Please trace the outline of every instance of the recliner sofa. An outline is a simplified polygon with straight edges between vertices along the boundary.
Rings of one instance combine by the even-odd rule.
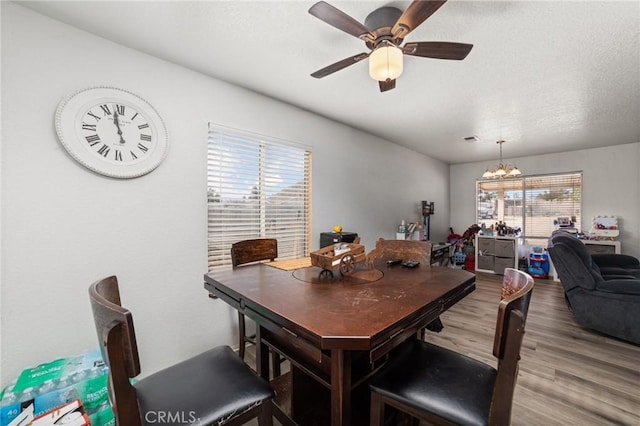
[[[565,292],[566,301],[576,320],[580,325],[635,344],[640,344],[640,280],[632,272],[627,272],[619,265],[603,262],[601,268],[596,262],[584,244],[566,231],[555,231],[549,239],[548,251]],[[605,270],[604,276],[601,270]]]
[[[640,261],[636,258],[632,256],[621,254],[591,254],[594,263],[599,267],[601,273],[606,280],[608,276],[615,275],[629,275],[634,277],[640,279]]]

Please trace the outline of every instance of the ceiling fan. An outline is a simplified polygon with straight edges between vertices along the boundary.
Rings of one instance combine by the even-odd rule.
[[[447,1],[426,1],[414,0],[404,12],[394,7],[382,7],[375,10],[366,17],[364,25],[338,9],[323,1],[314,4],[309,10],[310,14],[339,29],[364,41],[370,52],[365,52],[346,58],[312,73],[311,77],[322,78],[363,60],[369,57],[369,71],[372,78],[379,81],[380,92],[384,92],[396,88],[396,79],[403,71],[403,55],[442,59],[463,60],[473,48],[472,44],[449,42],[411,42],[401,45],[405,37],[440,8]]]

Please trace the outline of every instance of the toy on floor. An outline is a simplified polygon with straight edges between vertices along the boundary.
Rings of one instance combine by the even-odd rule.
[[[533,252],[529,254],[529,263],[528,272],[532,277],[541,278],[548,278],[549,269],[550,265],[549,264],[548,254],[544,252],[542,248],[538,247],[533,247]]]

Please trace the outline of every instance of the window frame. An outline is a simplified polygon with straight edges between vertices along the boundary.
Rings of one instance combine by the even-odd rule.
[[[509,227],[521,228],[520,236],[524,238],[525,242],[540,243],[545,243],[554,227],[553,221],[559,217],[567,216],[567,214],[560,214],[554,215],[555,211],[548,214],[543,210],[541,214],[545,217],[549,217],[549,235],[544,235],[537,230],[541,228],[533,223],[534,216],[529,213],[533,211],[534,198],[541,198],[539,193],[531,197],[531,191],[543,191],[546,187],[550,189],[556,186],[567,186],[562,184],[562,178],[568,183],[577,179],[578,184],[573,183],[570,197],[576,202],[571,204],[570,209],[573,213],[568,216],[575,216],[575,228],[580,230],[583,222],[582,213],[582,198],[584,183],[584,176],[583,171],[571,171],[554,173],[521,176],[513,178],[493,179],[476,179],[476,223],[495,223],[502,219]],[[490,196],[483,198],[483,194],[493,192],[485,190],[493,183],[496,187],[502,185],[511,185],[508,189],[502,189],[502,191],[514,192],[516,196],[512,198],[505,198],[503,193],[501,202],[499,194],[493,202]],[[521,210],[519,214],[510,215],[511,223],[505,220],[505,214],[504,205],[507,199],[514,200],[511,207],[512,211]],[[490,217],[491,205],[492,201],[495,207],[495,213]],[[534,186],[533,182],[543,180],[543,185],[538,184]],[[512,217],[520,217],[519,223]],[[566,205],[556,207],[567,209]],[[579,200],[574,196],[579,192]],[[540,210],[540,206],[536,205],[537,210]],[[544,182],[546,178],[549,182]]]
[[[278,259],[286,259],[306,256],[310,250],[311,238],[311,172],[312,150],[307,145],[216,124],[209,123],[207,142],[207,243],[208,271],[231,267],[230,247],[233,243],[242,240],[257,238],[278,238]]]

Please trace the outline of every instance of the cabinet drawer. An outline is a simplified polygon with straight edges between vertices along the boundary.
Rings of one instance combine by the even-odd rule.
[[[494,270],[494,256],[487,256],[479,255],[478,258],[478,264],[476,265],[476,269],[489,270],[489,271]]]
[[[495,240],[495,249],[494,253],[496,256],[509,257],[515,257],[515,240]]]
[[[505,258],[496,257],[494,261],[494,273],[503,275],[504,273],[504,269],[508,267],[513,268],[515,263],[515,258],[511,257],[509,258],[503,257]]]
[[[478,238],[478,249],[480,252],[493,254],[495,246],[495,240],[492,238]]]

